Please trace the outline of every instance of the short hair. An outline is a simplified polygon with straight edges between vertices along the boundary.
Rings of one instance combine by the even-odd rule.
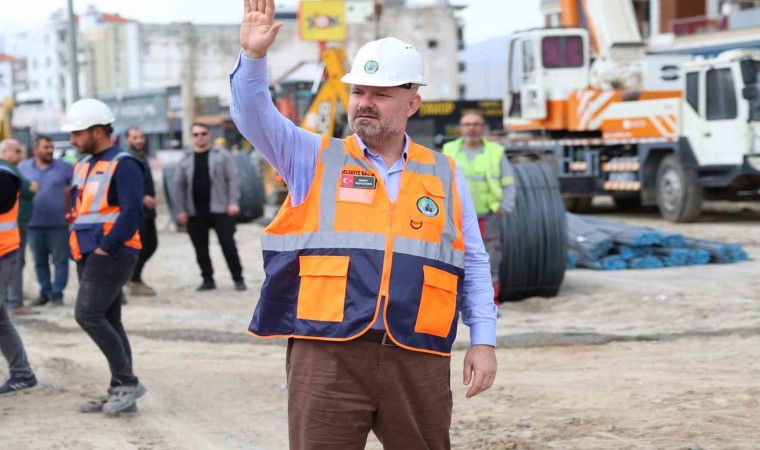
[[[125,137],[128,137],[131,131],[139,131],[144,133],[144,131],[141,127],[137,126],[131,126],[127,128],[125,133]]]
[[[113,134],[114,130],[111,124],[100,124],[89,127],[88,130],[94,130],[100,128],[109,138]]]
[[[39,147],[42,141],[50,142],[51,143],[53,142],[52,138],[46,135],[40,134],[35,137],[33,147],[35,148]]]
[[[461,115],[460,116],[460,120],[464,117],[470,115],[474,115],[479,117],[484,123],[486,122],[485,117],[482,112],[476,109],[470,109],[463,111]]]
[[[200,127],[201,127],[207,130],[210,130],[210,127],[207,125],[203,123],[197,122],[193,122],[190,127],[190,130],[192,130],[192,128],[197,126]]]

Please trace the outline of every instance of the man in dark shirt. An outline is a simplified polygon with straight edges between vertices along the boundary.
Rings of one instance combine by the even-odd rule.
[[[18,261],[16,272],[12,275],[7,289],[0,293],[0,302],[5,301],[14,315],[34,313],[30,307],[23,305],[23,269],[25,265],[25,253],[28,227],[33,210],[33,204],[32,200],[39,189],[38,183],[30,180],[20,172],[19,165],[24,158],[23,146],[15,139],[9,138],[0,142],[0,164],[12,170],[21,181],[21,190],[17,223],[21,242],[18,254]]]
[[[76,260],[80,284],[75,307],[75,318],[107,358],[111,374],[110,386],[107,396],[81,406],[81,411],[113,414],[136,411],[136,399],[145,393],[145,389],[133,372],[131,347],[121,320],[122,288],[132,275],[141,247],[138,229],[142,223],[143,201],[143,167],[139,161],[111,143],[112,123],[116,120],[106,103],[93,99],[84,99],[72,104],[67,113],[67,123],[61,130],[71,133],[69,142],[86,155],[75,167],[71,193],[73,209],[72,214],[73,223],[70,237],[72,258]]]
[[[202,291],[216,289],[212,265],[209,253],[209,230],[214,229],[221,246],[236,289],[241,291],[246,289],[242,274],[242,269],[234,238],[235,229],[235,217],[239,212],[240,182],[236,164],[232,155],[225,148],[212,148],[210,130],[205,124],[194,123],[191,128],[194,145],[193,151],[185,155],[179,163],[174,182],[174,189],[178,211],[177,218],[180,225],[186,225],[195,249],[197,261],[201,269],[203,281],[197,290]]]
[[[140,230],[142,245],[138,261],[131,279],[128,285],[130,294],[140,296],[156,296],[156,291],[142,280],[142,273],[145,264],[156,251],[158,244],[156,221],[156,209],[155,186],[149,162],[145,134],[140,127],[129,127],[126,133],[127,153],[140,160],[143,165],[145,175],[143,205],[143,220]]]
[[[16,222],[18,210],[14,211],[21,186],[21,180],[14,172],[6,167],[0,167],[0,291],[5,291],[18,263],[18,254],[20,239]],[[0,350],[9,364],[10,378],[0,388],[0,396],[36,386],[37,381],[29,364],[22,341],[11,320],[4,304],[0,301]]]

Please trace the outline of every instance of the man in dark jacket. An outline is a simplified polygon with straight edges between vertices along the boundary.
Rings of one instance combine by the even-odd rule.
[[[19,193],[21,186],[21,179],[10,169],[5,166],[0,165],[0,292],[4,292],[13,274],[16,270],[20,245],[20,237],[17,222],[19,203]],[[0,350],[7,361],[9,365],[10,378],[0,388],[0,396],[36,386],[37,381],[29,364],[22,341],[11,320],[4,304],[0,301]]]
[[[138,296],[156,296],[156,291],[142,280],[142,272],[145,264],[156,251],[158,244],[156,222],[156,207],[155,186],[148,158],[148,152],[145,135],[142,129],[138,127],[129,127],[126,133],[127,152],[143,163],[145,176],[144,183],[143,212],[143,220],[140,230],[142,245],[138,261],[131,280],[128,284],[130,294]]]

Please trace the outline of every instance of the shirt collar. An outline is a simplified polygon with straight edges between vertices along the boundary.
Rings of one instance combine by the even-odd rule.
[[[366,156],[371,156],[379,159],[380,155],[373,152],[369,148],[362,140],[357,134],[354,134],[358,144],[363,151]],[[408,155],[408,151],[410,139],[406,133],[404,133],[404,149],[402,155],[403,159],[406,160]]]

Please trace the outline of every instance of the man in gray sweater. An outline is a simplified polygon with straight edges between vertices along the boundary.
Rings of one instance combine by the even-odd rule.
[[[234,238],[235,228],[235,216],[239,214],[240,183],[237,168],[233,156],[226,149],[211,147],[211,132],[205,124],[194,123],[191,127],[194,151],[187,153],[179,163],[174,182],[174,190],[176,197],[178,222],[182,225],[186,225],[192,241],[203,280],[197,291],[212,290],[216,288],[210,256],[208,236],[211,228],[215,230],[236,289],[241,291],[246,289],[242,274],[242,269]]]

